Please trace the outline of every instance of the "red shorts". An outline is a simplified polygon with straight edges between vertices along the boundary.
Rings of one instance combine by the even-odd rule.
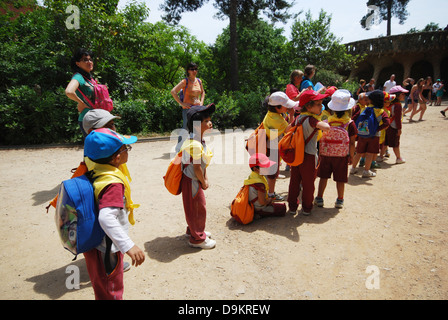
[[[385,144],[386,145],[392,148],[399,147],[400,143],[400,137],[398,134],[398,129],[393,128],[390,126],[386,129],[386,133]]]
[[[341,182],[346,183],[348,182],[348,163],[349,165],[348,157],[334,157],[320,156],[320,162],[317,173],[317,176],[324,179],[329,179],[333,173],[333,180],[337,182]]]
[[[379,137],[364,138],[360,137],[359,137],[356,148],[356,152],[359,154],[367,153],[378,154],[380,149],[379,141]]]

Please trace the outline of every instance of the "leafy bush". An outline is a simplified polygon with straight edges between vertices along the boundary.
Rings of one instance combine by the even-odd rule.
[[[47,91],[41,93],[39,87],[20,86],[10,88],[4,93],[0,94],[0,112],[2,115],[0,118],[0,144],[10,145],[19,144],[35,144],[61,142],[72,142],[79,141],[81,137],[78,125],[77,118],[78,117],[76,107],[70,104],[62,89],[60,89],[55,92]]]

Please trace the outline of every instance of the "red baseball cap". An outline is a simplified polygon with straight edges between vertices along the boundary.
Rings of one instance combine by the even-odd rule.
[[[321,100],[329,96],[328,94],[320,94],[317,92],[313,90],[306,90],[308,91],[304,91],[300,97],[299,104],[300,107],[302,107],[306,104],[311,101]]]
[[[263,168],[268,168],[275,164],[276,162],[269,160],[269,158],[264,154],[260,153],[256,153],[251,156],[249,160],[249,164],[250,168],[257,166]]]

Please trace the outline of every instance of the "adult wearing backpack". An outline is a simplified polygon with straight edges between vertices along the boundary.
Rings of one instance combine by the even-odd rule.
[[[186,114],[188,109],[195,105],[204,105],[205,93],[202,85],[202,81],[197,77],[198,69],[198,65],[194,63],[189,63],[186,68],[186,77],[179,82],[171,91],[172,96],[176,101],[183,109],[182,116],[183,114],[183,128],[187,130],[187,119]]]
[[[188,134],[187,119],[187,112],[191,107],[196,105],[203,106],[205,98],[205,92],[203,87],[202,82],[197,76],[198,70],[198,65],[192,62],[187,65],[186,70],[186,77],[183,79],[171,90],[171,94],[175,100],[182,108],[182,116],[184,133],[179,136],[176,151],[179,151],[182,144],[187,138]]]
[[[71,59],[71,68],[74,73],[71,80],[67,86],[65,92],[68,98],[76,102],[78,111],[79,112],[78,121],[81,132],[83,136],[83,142],[87,134],[83,127],[82,122],[85,115],[91,108],[88,104],[85,97],[92,101],[94,100],[94,87],[89,80],[93,79],[91,73],[93,69],[93,61],[91,52],[83,48],[81,48],[76,51]]]

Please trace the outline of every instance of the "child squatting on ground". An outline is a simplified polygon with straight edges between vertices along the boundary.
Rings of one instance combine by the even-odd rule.
[[[88,165],[89,169],[93,167],[92,172],[95,199],[99,208],[99,222],[106,235],[99,246],[84,253],[87,268],[94,291],[96,300],[121,300],[123,296],[123,254],[127,254],[132,260],[132,265],[138,266],[145,261],[145,253],[133,243],[128,234],[129,223],[134,224],[133,209],[138,206],[133,204],[131,197],[131,189],[127,178],[119,168],[128,161],[128,153],[131,149],[130,145],[137,141],[136,136],[125,137],[107,128],[101,128],[91,132],[85,139],[84,152],[90,163]]]
[[[324,133],[320,143],[320,162],[317,173],[319,179],[318,193],[313,203],[319,207],[323,207],[324,203],[323,196],[329,179],[333,173],[333,179],[336,183],[337,191],[338,196],[335,203],[335,208],[343,208],[345,184],[348,182],[348,167],[354,156],[357,133],[357,129],[355,123],[351,119],[351,108],[355,105],[355,101],[348,90],[340,89],[334,93],[331,100],[328,104],[331,114],[328,118],[328,123],[331,127],[330,131]]]
[[[304,141],[310,140],[305,147],[305,151],[303,163],[298,166],[291,166],[290,182],[288,192],[288,205],[290,214],[295,214],[297,210],[298,206],[300,190],[302,184],[302,214],[307,215],[311,214],[314,197],[314,184],[316,176],[317,153],[318,155],[317,144],[318,138],[322,135],[322,131],[328,131],[331,127],[326,123],[320,120],[319,115],[322,110],[322,100],[328,96],[325,94],[321,94],[312,90],[307,90],[302,94],[299,105],[302,109],[301,113],[295,120],[295,125],[302,124],[303,128]],[[309,139],[310,135],[313,138]]]
[[[286,212],[286,205],[283,203],[275,203],[273,198],[268,196],[268,183],[263,174],[264,169],[270,168],[276,164],[274,161],[270,161],[268,157],[261,153],[256,153],[251,156],[249,160],[249,166],[252,171],[248,178],[244,181],[244,185],[249,186],[249,201],[254,204],[254,213],[255,217],[278,216],[284,216]]]
[[[186,234],[189,236],[189,245],[196,248],[211,249],[215,247],[216,241],[210,238],[212,233],[205,231],[206,215],[206,203],[204,191],[208,189],[209,184],[206,170],[212,158],[213,154],[207,147],[203,138],[205,131],[212,129],[211,115],[215,110],[215,105],[211,104],[207,106],[193,106],[187,110],[187,126],[190,134],[189,138],[183,144],[180,150],[182,151],[182,171],[183,175],[181,183],[181,189],[184,209],[187,226]]]

